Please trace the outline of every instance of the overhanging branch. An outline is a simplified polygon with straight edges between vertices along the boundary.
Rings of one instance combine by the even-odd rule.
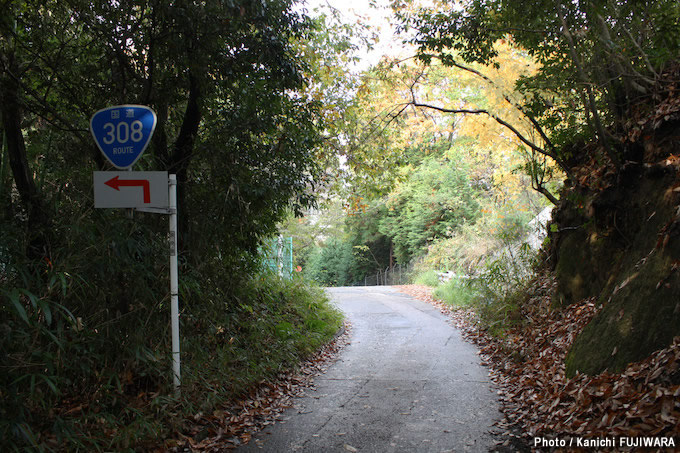
[[[486,115],[509,130],[523,143],[535,151],[541,154],[549,157],[556,161],[562,167],[557,156],[552,152],[541,147],[540,147],[527,138],[515,127],[500,117],[484,109],[452,109],[424,103],[417,102],[415,99],[409,104],[415,107],[422,108],[433,109],[444,113],[455,114],[467,114]]]
[[[550,150],[554,160],[568,173],[566,166],[556,157],[557,155],[553,144],[537,120],[523,108],[523,106],[512,100],[505,92],[503,95],[503,99],[515,108],[525,117],[529,120],[536,131],[540,136]],[[470,73],[482,79],[490,85],[496,88],[499,88],[495,82],[486,75],[475,69],[461,64],[454,60],[452,56],[450,58],[446,58],[436,55],[430,55],[426,55],[431,58],[436,58],[442,61],[444,65],[455,67],[462,70]]]
[[[560,162],[555,154],[538,146],[524,136],[520,131],[503,119],[485,109],[451,109],[429,104],[421,103],[417,102],[414,96],[410,105],[415,107],[431,109],[450,114],[476,114],[486,115],[493,119],[500,124],[508,129],[525,144],[538,153],[551,158],[566,171],[568,171]],[[545,187],[541,181],[532,174],[532,187],[539,192],[548,198],[550,202],[557,205],[558,201],[555,196],[550,193]]]

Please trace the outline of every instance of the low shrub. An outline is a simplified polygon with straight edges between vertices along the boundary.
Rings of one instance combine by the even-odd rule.
[[[211,389],[219,389],[223,398],[233,398],[243,393],[254,383],[274,376],[284,370],[289,369],[314,352],[337,332],[342,322],[342,316],[330,303],[327,295],[322,289],[311,286],[300,278],[286,280],[268,273],[249,280],[234,295],[231,303],[220,315],[209,309],[199,308],[186,316],[185,326],[186,337],[203,338],[203,341],[193,340],[186,345],[185,384],[199,395]]]
[[[482,324],[493,334],[502,335],[506,329],[515,325],[520,321],[521,302],[529,281],[534,275],[537,253],[526,243],[521,241],[527,230],[516,216],[493,221],[494,228],[485,233],[482,222],[473,228],[463,229],[459,235],[436,244],[425,259],[423,265],[432,264],[435,260],[446,265],[456,273],[465,277],[455,277],[451,280],[436,287],[432,295],[438,299],[455,306],[472,306],[479,317]]]
[[[182,386],[181,399],[172,396],[168,297],[154,300],[167,286],[163,265],[153,266],[155,250],[163,244],[162,239],[121,230],[124,240],[109,242],[112,251],[131,254],[127,259],[108,262],[108,273],[98,274],[101,251],[78,250],[79,256],[65,255],[31,273],[5,268],[1,280],[0,356],[3,370],[0,374],[0,451],[56,451],[147,450],[182,427],[184,418],[238,397],[259,382],[292,367],[333,337],[341,325],[341,315],[329,302],[324,292],[298,279],[284,280],[273,274],[225,277],[219,261],[206,262],[200,270],[187,269],[180,279]],[[103,288],[111,288],[111,282],[97,280],[108,275],[121,276],[119,294],[103,294]],[[126,263],[127,269],[113,267],[113,263]]]
[[[477,301],[479,297],[479,294],[476,289],[472,286],[468,280],[460,278],[452,278],[452,279],[436,287],[433,293],[434,297],[450,305],[458,307],[468,307]]]
[[[427,270],[416,275],[413,281],[415,285],[423,285],[432,287],[436,287],[440,284],[439,277],[439,273],[434,270]]]
[[[470,284],[478,294],[474,301],[474,305],[482,323],[487,327],[492,334],[502,334],[506,329],[515,325],[520,321],[521,302],[531,279],[534,275],[534,270],[537,263],[536,258],[537,254],[525,243],[518,244],[507,239],[503,241],[504,247],[497,251],[493,256],[489,257],[479,273],[471,278]]]

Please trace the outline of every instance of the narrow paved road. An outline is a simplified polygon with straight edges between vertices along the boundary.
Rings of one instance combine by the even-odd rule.
[[[490,387],[486,369],[480,365],[475,348],[462,340],[459,331],[448,324],[444,315],[428,304],[414,299],[390,287],[354,287],[329,289],[332,299],[347,316],[353,325],[350,344],[342,351],[337,362],[322,376],[316,379],[316,390],[310,391],[285,413],[284,419],[260,433],[238,452],[353,452],[484,452],[494,445],[490,432],[494,421],[500,417],[494,391]]]

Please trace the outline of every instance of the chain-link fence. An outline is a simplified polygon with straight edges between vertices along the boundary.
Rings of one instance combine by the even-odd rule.
[[[411,275],[413,271],[413,265],[396,265],[391,268],[387,268],[383,270],[379,270],[374,274],[365,276],[363,286],[401,285],[410,283]]]
[[[287,278],[291,278],[293,271],[293,238],[289,237],[285,238],[281,236],[271,239],[265,242],[260,251],[264,261],[265,266],[282,277]]]

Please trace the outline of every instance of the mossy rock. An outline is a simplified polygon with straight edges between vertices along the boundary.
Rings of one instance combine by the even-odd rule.
[[[556,268],[558,283],[557,302],[563,305],[594,296],[604,307],[575,340],[566,360],[567,373],[570,377],[577,371],[589,374],[595,374],[607,370],[614,372],[622,371],[628,364],[645,358],[653,351],[666,347],[680,332],[680,222],[677,212],[680,195],[674,190],[678,175],[673,171],[641,172],[629,174],[625,182],[616,190],[594,193],[579,204],[584,208],[566,207],[566,213],[561,216],[580,228],[570,228],[560,238]]]
[[[557,257],[555,270],[557,278],[557,297],[555,301],[558,305],[564,306],[601,293],[603,289],[612,283],[612,276],[615,272],[624,252],[625,240],[617,230],[611,226],[611,219],[615,216],[621,200],[610,190],[596,195],[581,192],[571,200],[567,199],[554,216],[556,226],[559,231],[557,238]]]
[[[680,335],[680,273],[673,270],[677,262],[669,253],[659,252],[650,257],[642,268],[632,273],[617,286],[609,301],[605,303],[601,312],[591,321],[577,338],[566,359],[566,369],[568,377],[574,375],[577,371],[588,374],[596,374],[606,369],[612,372],[620,372],[631,362],[642,360],[654,351],[665,347],[671,343],[674,337]]]
[[[600,294],[605,287],[611,284],[611,266],[619,262],[623,252],[613,242],[611,238],[601,235],[584,227],[580,230],[574,232],[564,239],[561,245],[561,256],[556,267],[556,273],[558,281],[558,302],[562,307],[596,294]],[[606,265],[608,272],[601,272]]]

